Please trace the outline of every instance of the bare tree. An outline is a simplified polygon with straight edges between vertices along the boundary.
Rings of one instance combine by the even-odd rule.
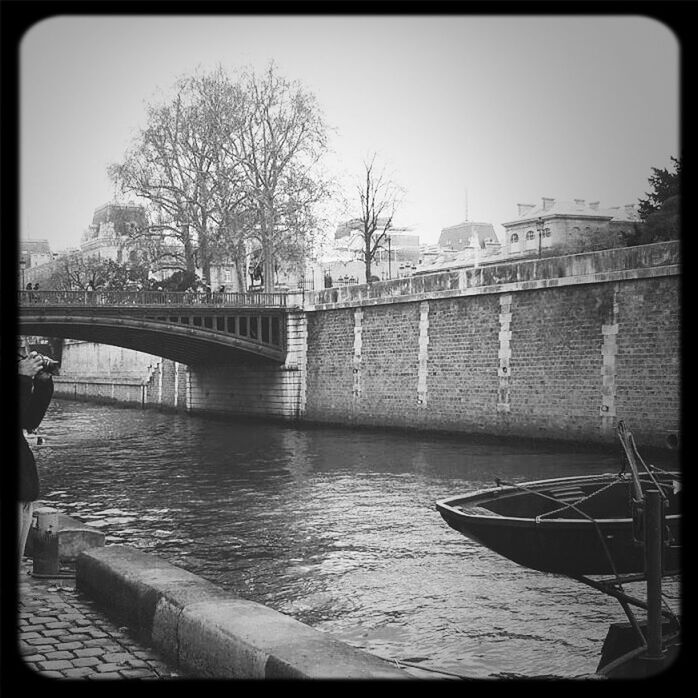
[[[46,284],[47,289],[58,290],[84,290],[90,287],[95,289],[107,286],[116,290],[123,289],[129,281],[145,283],[148,273],[148,267],[139,260],[133,262],[121,263],[114,260],[96,257],[86,257],[79,253],[63,255],[57,260],[53,271]]]
[[[168,265],[191,272],[200,267],[205,278],[209,278],[211,263],[221,246],[221,227],[230,215],[233,195],[229,186],[230,163],[222,163],[217,114],[230,94],[229,81],[220,69],[209,75],[197,75],[181,78],[175,86],[175,95],[170,101],[148,108],[146,128],[139,133],[123,162],[110,166],[108,171],[112,179],[125,191],[147,201],[149,224],[132,233],[132,238],[149,239],[155,250],[168,255]],[[230,105],[225,104],[225,109],[230,112]]]
[[[261,78],[249,71],[234,81],[219,67],[211,73],[179,79],[173,99],[148,110],[147,127],[141,132],[123,162],[109,167],[110,176],[126,191],[147,201],[150,222],[133,236],[176,240],[181,254],[181,269],[190,272],[199,267],[208,279],[212,261],[234,261],[242,283],[249,258],[255,253],[263,259],[265,286],[273,289],[275,263],[282,255],[286,260],[301,256],[318,227],[314,207],[330,190],[318,164],[326,148],[325,126],[314,97],[300,86],[279,76],[272,64]]]
[[[361,207],[360,222],[360,230],[363,243],[362,256],[365,266],[366,281],[370,283],[372,276],[372,264],[378,250],[383,248],[393,222],[394,217],[402,196],[402,190],[386,173],[384,168],[378,170],[376,166],[376,157],[374,153],[370,158],[364,161],[364,172],[356,187]]]
[[[254,227],[248,237],[255,241],[261,254],[265,289],[272,290],[275,284],[275,269],[280,258],[303,257],[318,227],[315,205],[329,195],[330,185],[320,168],[321,160],[327,149],[326,126],[314,96],[296,82],[291,82],[279,76],[273,62],[261,77],[252,72],[244,73],[237,87],[236,103],[240,106],[241,122],[233,122],[223,145],[232,162],[239,163],[245,179],[244,188],[254,209]]]

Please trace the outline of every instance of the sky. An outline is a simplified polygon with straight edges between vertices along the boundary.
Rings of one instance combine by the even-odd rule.
[[[78,246],[96,208],[114,199],[115,190],[106,173],[108,164],[120,161],[145,121],[146,105],[159,102],[180,76],[215,68],[264,70],[273,59],[283,77],[298,81],[315,95],[331,131],[332,163],[347,184],[362,173],[363,163],[373,152],[405,194],[394,224],[413,228],[423,243],[437,243],[441,229],[467,220],[492,223],[500,236],[501,224],[517,217],[517,203],[537,204],[544,197],[601,201],[601,208],[636,203],[648,190],[653,167],[673,169],[671,157],[680,155],[680,43],[669,27],[642,15],[576,16],[362,15],[222,16],[56,16],[37,23],[24,35],[20,47],[20,239],[47,239],[53,251]]]

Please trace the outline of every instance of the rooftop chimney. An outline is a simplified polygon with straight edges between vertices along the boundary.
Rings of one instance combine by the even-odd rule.
[[[553,206],[555,202],[555,198],[550,198],[542,197],[543,210],[547,211],[548,210]]]
[[[589,207],[594,210],[598,210],[600,202],[599,201],[589,202]]]
[[[535,208],[535,205],[531,204],[525,204],[519,203],[517,204],[518,208],[518,216],[520,217],[524,215],[530,211],[534,208]]]

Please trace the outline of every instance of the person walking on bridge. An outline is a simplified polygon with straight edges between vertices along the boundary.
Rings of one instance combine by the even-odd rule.
[[[33,431],[40,425],[52,399],[54,386],[51,374],[44,369],[44,359],[36,352],[27,353],[23,346],[19,346],[18,366],[19,380],[19,417],[20,425],[18,501],[19,563],[21,562],[32,520],[33,503],[39,496],[39,480],[35,457],[24,435],[24,430]]]

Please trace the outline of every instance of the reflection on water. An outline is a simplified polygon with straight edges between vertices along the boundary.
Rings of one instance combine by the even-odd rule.
[[[42,426],[43,445],[37,447],[44,501],[105,531],[107,543],[124,543],[154,553],[239,595],[264,604],[375,654],[475,677],[517,675],[581,676],[595,671],[609,623],[626,619],[618,603],[570,580],[525,569],[461,536],[446,525],[433,505],[437,499],[493,485],[496,478],[515,481],[616,471],[619,459],[616,455],[559,451],[550,446],[530,447],[410,434],[332,429],[299,429],[276,424],[243,423],[55,400]]]

